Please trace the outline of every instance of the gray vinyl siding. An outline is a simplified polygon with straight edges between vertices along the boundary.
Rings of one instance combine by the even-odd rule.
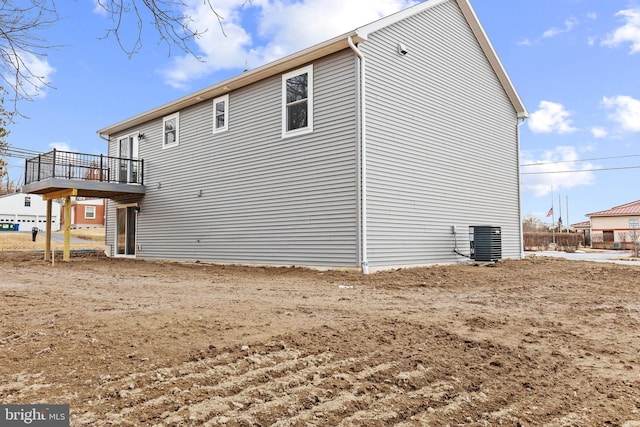
[[[213,112],[212,99],[180,112],[179,146],[162,150],[162,119],[139,128],[146,135],[140,146],[140,157],[144,159],[146,193],[140,204],[137,233],[138,257],[149,259],[199,260],[212,262],[281,265],[336,266],[357,266],[357,167],[355,58],[349,49],[314,62],[314,131],[310,134],[283,139],[281,135],[281,75],[276,76],[229,93],[229,131],[213,135]],[[112,225],[114,216],[112,206],[107,219]]]
[[[521,257],[517,130],[516,112],[456,4],[450,1],[376,32],[361,47],[367,60],[367,220],[368,262],[371,267],[458,262],[463,258],[454,254],[453,224],[458,228],[458,246],[463,253],[469,253],[468,227],[472,225],[502,226],[503,258]],[[397,42],[403,42],[409,51],[405,57],[397,53]]]

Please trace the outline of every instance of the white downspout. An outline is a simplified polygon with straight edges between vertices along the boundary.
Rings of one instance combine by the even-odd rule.
[[[366,117],[365,110],[366,106],[365,79],[365,59],[363,54],[354,44],[351,35],[347,40],[349,46],[353,50],[360,60],[360,98],[359,102],[360,106],[360,141],[361,145],[360,149],[361,173],[361,220],[361,265],[363,274],[369,274],[367,251],[367,195],[366,191],[367,187],[366,152],[367,145],[366,142]]]
[[[520,159],[519,157],[520,153],[520,126],[523,125],[526,119],[526,116],[522,117],[519,114],[517,120],[516,133],[517,151],[518,155],[516,161],[517,159],[518,171],[517,175],[518,177],[518,207],[519,225],[521,248],[520,247],[521,255],[521,259],[525,259],[524,244],[524,234],[522,222],[522,213],[521,186],[521,182]]]

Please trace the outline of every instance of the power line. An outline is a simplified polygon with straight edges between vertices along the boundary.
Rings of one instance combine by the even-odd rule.
[[[17,153],[22,153],[32,155],[37,155],[41,153],[38,151],[22,148],[9,145],[7,148],[7,151],[11,151]]]
[[[37,156],[42,153],[33,150],[16,147],[9,145],[4,149],[0,150],[0,155],[10,157],[25,159],[29,159]]]
[[[615,156],[584,159],[573,160],[553,161],[543,162],[531,163],[521,164],[520,167],[533,166],[537,166],[554,164],[569,163],[583,162],[590,161],[601,160],[618,159],[623,158],[640,157],[640,154],[632,154],[634,155]]]
[[[639,170],[640,166],[630,166],[626,167],[617,167],[609,168],[587,169],[576,170],[554,171],[532,172],[525,172],[521,173],[522,175],[545,174],[571,173],[584,172],[593,172],[613,170],[637,169]]]
[[[9,145],[5,150],[0,150],[0,155],[17,158],[26,159],[30,159],[39,155],[41,152],[29,149],[21,148]],[[529,172],[521,172],[522,175],[552,174],[567,173],[592,172],[616,170],[639,169],[640,166],[629,166],[625,167],[614,167],[608,168],[586,169],[555,171]],[[572,163],[590,161],[615,159],[636,157],[640,157],[640,154],[632,154],[634,155],[616,156],[582,159],[547,162],[543,162],[523,164],[519,165],[522,167],[533,166],[551,165],[553,164]]]

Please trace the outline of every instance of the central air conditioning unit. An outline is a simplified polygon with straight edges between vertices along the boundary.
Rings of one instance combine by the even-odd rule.
[[[491,226],[472,226],[470,229],[471,258],[479,262],[494,262],[500,260],[502,257],[502,250],[501,227]]]

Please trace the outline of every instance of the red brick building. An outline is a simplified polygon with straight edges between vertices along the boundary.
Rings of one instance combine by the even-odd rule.
[[[71,228],[90,228],[105,227],[105,199],[85,199],[83,200],[73,200],[71,208]],[[61,226],[65,226],[66,220],[64,213],[64,209],[61,209]]]

